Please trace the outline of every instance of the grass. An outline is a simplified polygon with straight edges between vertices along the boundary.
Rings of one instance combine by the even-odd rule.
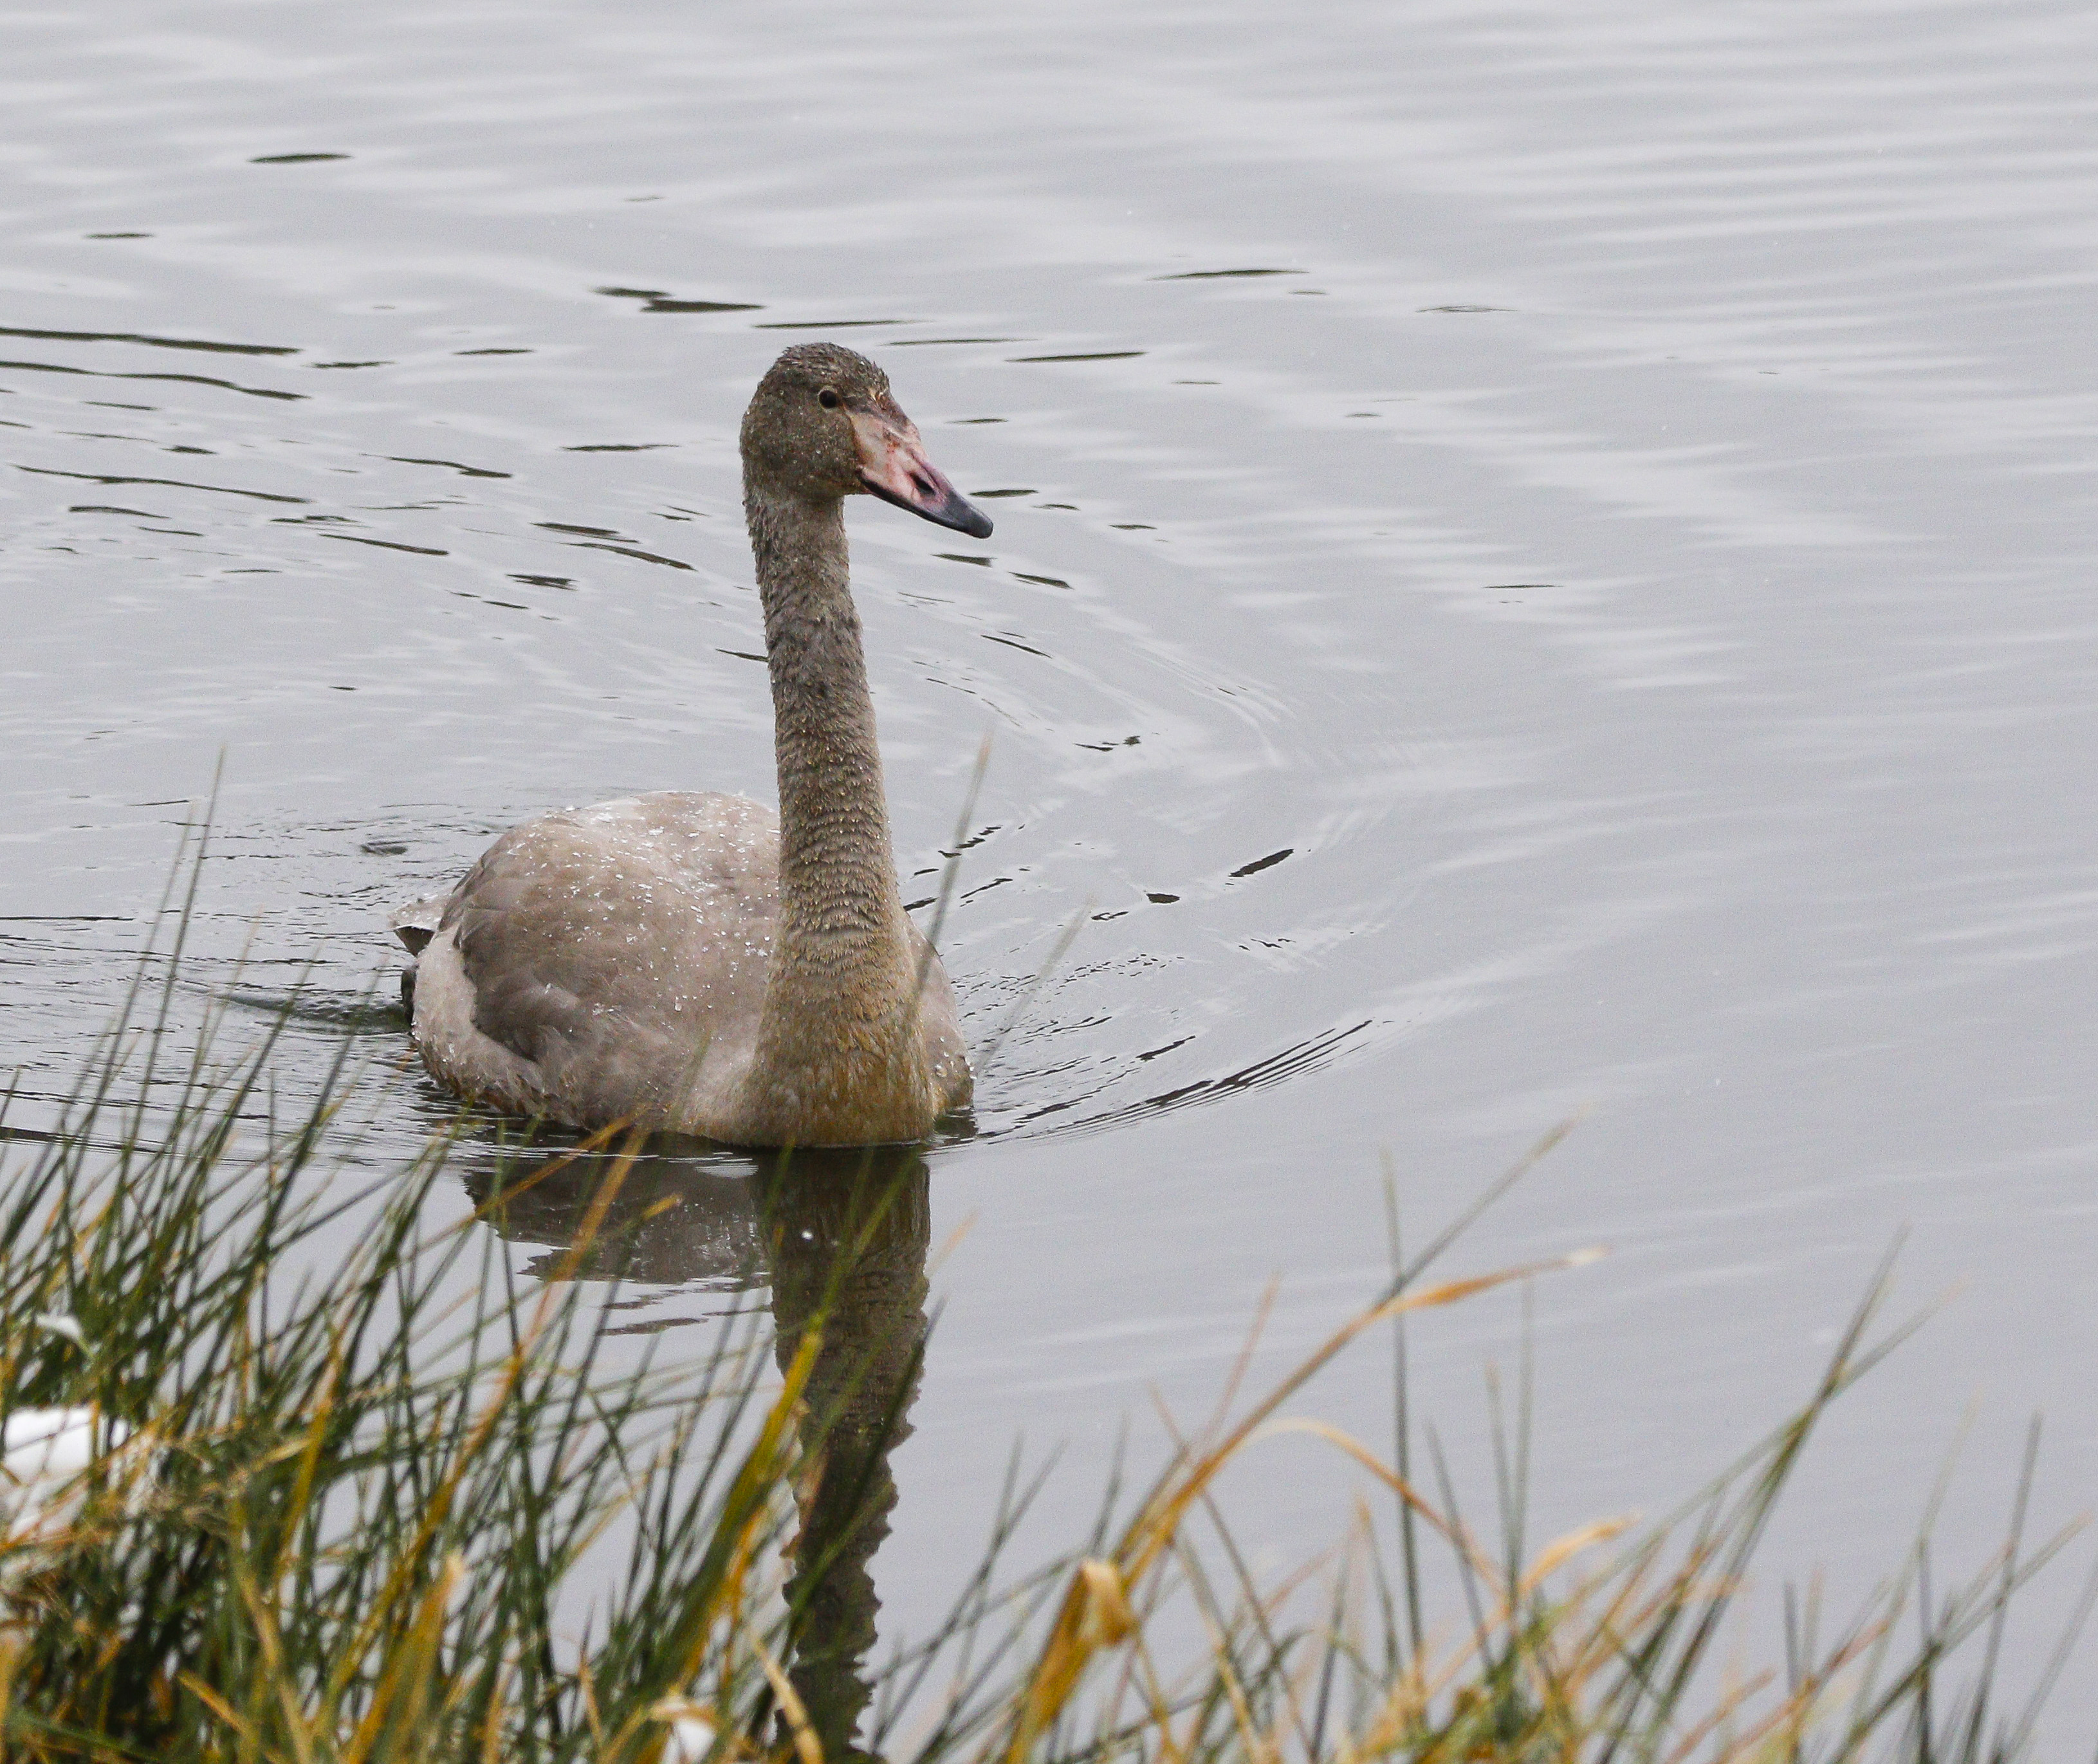
[[[1433,1434],[1405,1411],[1406,1319],[1561,1265],[1434,1279],[1464,1220],[1395,1272],[1383,1291],[1273,1390],[1243,1398],[1245,1368],[1147,1485],[1109,1490],[1097,1525],[1061,1556],[1019,1573],[1003,1564],[1031,1489],[1015,1475],[982,1551],[954,1560],[951,1613],[934,1634],[875,1668],[871,1561],[896,1496],[889,1458],[906,1430],[928,1333],[926,1168],[911,1154],[796,1158],[737,1191],[748,1214],[698,1235],[764,1261],[772,1314],[731,1310],[697,1362],[608,1355],[618,1314],[579,1277],[617,1279],[700,1204],[638,1145],[520,1147],[472,1184],[472,1216],[432,1226],[447,1144],[346,1194],[339,1149],[359,1081],[347,1050],[321,1098],[281,1121],[270,1095],[274,1033],[221,1059],[224,1022],[175,1031],[173,964],[134,994],[55,1131],[17,1141],[0,1169],[0,1409],[88,1404],[130,1431],[88,1474],[84,1501],[0,1542],[0,1743],[8,1760],[512,1761],[884,1757],[963,1764],[1360,1764],[1367,1760],[2000,1760],[2026,1754],[2039,1699],[2062,1661],[2018,1663],[2031,1699],[2001,1706],[2006,1609],[2066,1540],[2024,1541],[2031,1454],[2004,1547],[1959,1587],[1934,1589],[1921,1543],[1864,1611],[1833,1623],[1813,1594],[1788,1600],[1785,1656],[1761,1674],[1727,1670],[1719,1643],[1775,1506],[1828,1407],[1899,1341],[1876,1281],[1798,1410],[1672,1517],[1635,1531],[1604,1523],[1528,1548],[1525,1410],[1495,1430],[1497,1538],[1467,1524]],[[1332,1556],[1266,1585],[1248,1570],[1224,1512],[1218,1479],[1249,1442],[1284,1428],[1315,1433],[1354,1459],[1377,1499]],[[1399,1416],[1391,1457],[1285,1411],[1323,1367],[1391,1335]],[[517,1278],[506,1235],[555,1243],[536,1282]],[[1426,1609],[1446,1580],[1459,1608]]]

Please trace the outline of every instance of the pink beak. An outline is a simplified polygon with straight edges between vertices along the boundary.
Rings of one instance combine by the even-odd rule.
[[[915,428],[898,411],[890,417],[873,412],[855,412],[852,418],[862,480],[870,492],[924,519],[980,539],[993,532],[992,522],[955,488],[950,480],[929,462]]]

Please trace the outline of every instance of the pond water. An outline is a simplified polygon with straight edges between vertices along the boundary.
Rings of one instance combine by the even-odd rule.
[[[1206,1408],[1275,1280],[1259,1367],[1279,1371],[1376,1291],[1385,1270],[1384,1164],[1416,1233],[1449,1218],[1544,1130],[1584,1109],[1582,1124],[1456,1253],[1468,1269],[1608,1244],[1609,1259],[1534,1287],[1538,1529],[1671,1503],[1796,1402],[1896,1235],[1907,1301],[1964,1291],[1844,1406],[1773,1534],[1764,1570],[1860,1593],[1896,1564],[1964,1415],[1974,1424],[1941,1532],[1945,1569],[1978,1567],[1998,1537],[2026,1416],[2048,1415],[2037,1519],[2060,1522],[2093,1494],[2098,1104],[2087,1073],[2098,925],[2098,612],[2088,588],[2098,354],[2098,17],[2065,3],[1456,4],[1008,7],[509,4],[112,3],[0,18],[0,543],[7,820],[0,834],[0,1063],[24,1069],[16,1122],[50,1108],[120,994],[189,810],[224,761],[196,944],[267,1003],[309,972],[315,1004],[279,1060],[287,1091],[315,1086],[367,986],[391,984],[387,909],[449,882],[494,832],[537,810],[652,788],[772,792],[770,728],[734,445],[748,388],[783,344],[830,336],[880,360],[939,463],[998,522],[973,542],[869,502],[849,520],[902,871],[928,897],[990,739],[944,944],[983,1067],[974,1132],[931,1151],[922,1230],[937,1315],[876,1577],[885,1637],[929,1621],[991,1512],[1015,1437],[1066,1453],[1037,1517],[1042,1539],[1073,1540],[1122,1424]],[[638,1330],[694,1327],[727,1303],[747,1221],[730,1159],[648,1175],[726,1197],[621,1292]],[[1295,1562],[1339,1533],[1350,1477],[1309,1444],[1275,1443],[1245,1464],[1233,1507],[1258,1560]],[[1517,1351],[1521,1305],[1453,1310],[1422,1332],[1415,1379],[1464,1477],[1484,1463],[1481,1367]],[[354,1157],[383,1165],[452,1118],[388,1022],[366,1029],[383,1101]],[[1385,1437],[1389,1371],[1372,1354],[1329,1371],[1301,1406]],[[2089,1671],[2065,1683],[2050,1734],[2098,1727]],[[2072,1593],[2069,1572],[2031,1596],[2028,1656]],[[516,1220],[520,1267],[560,1231]]]

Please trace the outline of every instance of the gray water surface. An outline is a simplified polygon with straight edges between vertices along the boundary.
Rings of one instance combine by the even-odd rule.
[[[907,897],[930,897],[983,739],[992,752],[943,942],[980,1052],[1025,1005],[981,1083],[976,1134],[931,1154],[935,1331],[877,1576],[889,1633],[928,1622],[991,1509],[1013,1437],[1069,1444],[1039,1535],[1071,1542],[1125,1418],[1206,1408],[1275,1278],[1261,1367],[1278,1371],[1376,1289],[1385,1266],[1380,1157],[1424,1235],[1563,1117],[1584,1124],[1458,1253],[1467,1269],[1607,1244],[1609,1260],[1535,1286],[1538,1532],[1682,1495],[1794,1402],[1897,1233],[1907,1301],[1964,1291],[1845,1407],[1770,1543],[1765,1591],[1821,1566],[1851,1595],[1894,1568],[1969,1403],[1975,1428],[1942,1529],[1948,1574],[1994,1547],[2026,1416],[2048,1416],[2038,1517],[2065,1520],[2094,1492],[2097,1114],[2087,1072],[2097,919],[2098,619],[2087,582],[2098,397],[2098,15],[2062,3],[1467,4],[841,7],[113,2],[0,16],[0,734],[9,762],[0,844],[0,1061],[23,1068],[22,1121],[62,1090],[121,989],[189,810],[225,759],[197,947],[270,1003],[310,962],[317,1008],[279,1060],[287,1089],[312,1088],[388,952],[386,909],[450,882],[494,831],[539,809],[653,788],[772,792],[770,725],[734,445],[748,388],[785,343],[830,336],[880,360],[940,463],[999,523],[979,544],[869,502],[849,520]],[[1339,1534],[1350,1476],[1310,1443],[1274,1442],[1246,1463],[1234,1507],[1262,1561],[1296,1562]],[[1423,1331],[1415,1375],[1460,1467],[1483,1464],[1480,1367],[1516,1351],[1520,1304],[1486,1300]],[[454,1115],[378,1023],[379,1124],[355,1155],[383,1166]],[[706,1258],[637,1270],[636,1324],[693,1327],[726,1302]],[[1302,1406],[1382,1439],[1388,1371],[1373,1353],[1328,1373]],[[2098,1726],[2088,1660],[2057,1704],[2065,1736]],[[2027,1658],[2070,1590],[2034,1591]]]

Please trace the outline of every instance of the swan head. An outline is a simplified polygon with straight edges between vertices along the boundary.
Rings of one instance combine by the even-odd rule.
[[[836,344],[818,343],[797,345],[783,352],[761,382],[743,420],[741,445],[747,482],[756,489],[816,502],[869,493],[935,523],[979,538],[990,535],[993,524],[930,462],[915,425],[897,405],[883,370],[865,357]]]

